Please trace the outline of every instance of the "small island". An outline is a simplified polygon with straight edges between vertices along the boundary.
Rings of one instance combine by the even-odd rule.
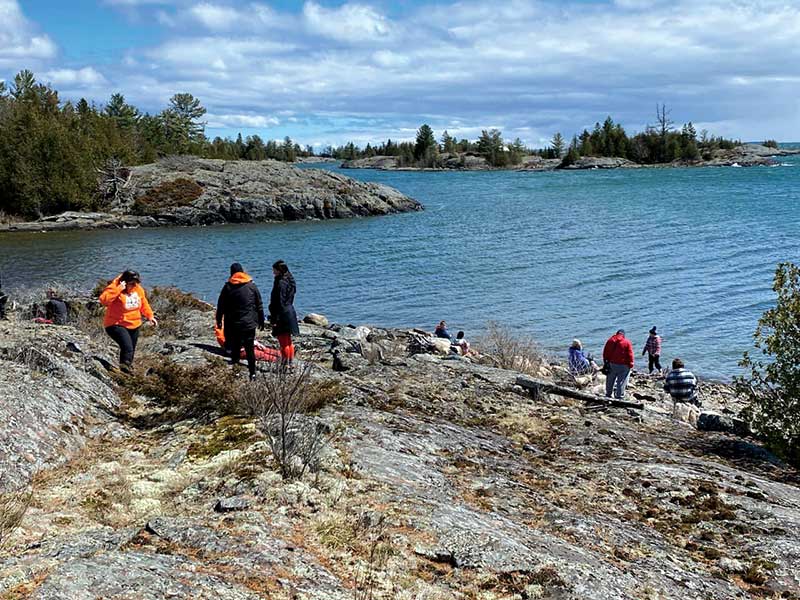
[[[568,142],[560,133],[556,133],[546,148],[527,148],[519,138],[509,144],[498,129],[484,130],[476,141],[457,140],[444,130],[438,143],[431,127],[425,123],[418,129],[415,141],[397,143],[390,140],[375,147],[368,145],[363,149],[350,144],[334,149],[327,149],[326,153],[343,160],[342,168],[397,170],[502,170],[536,171],[664,167],[737,166],[768,166],[776,164],[774,157],[798,154],[800,150],[781,148],[775,140],[767,140],[758,145],[714,136],[705,130],[698,133],[691,122],[684,124],[680,130],[676,129],[665,106],[657,109],[658,126],[649,126],[642,132],[629,136],[623,127],[609,116],[602,124],[596,123],[592,131],[585,129]]]

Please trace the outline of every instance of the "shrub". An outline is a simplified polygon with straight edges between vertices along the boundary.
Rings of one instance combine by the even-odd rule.
[[[477,341],[476,346],[491,364],[499,368],[514,370],[533,375],[538,375],[539,369],[544,362],[544,356],[538,345],[531,337],[517,334],[511,328],[491,320],[487,325],[486,333]]]
[[[776,306],[764,312],[754,334],[754,345],[764,358],[751,357],[746,351],[740,365],[749,373],[735,379],[736,390],[750,401],[743,414],[772,450],[796,466],[800,466],[800,267],[788,262],[778,265],[775,275],[773,289],[777,295]]]
[[[129,392],[149,397],[158,405],[172,410],[179,418],[208,415],[212,413],[229,414],[235,412],[242,385],[235,372],[222,360],[217,357],[206,364],[186,366],[158,357],[146,357],[139,362],[140,367],[131,375],[119,375],[118,382]]]
[[[214,310],[212,305],[197,298],[191,294],[182,291],[175,287],[154,287],[148,295],[149,302],[159,322],[159,332],[163,335],[179,337],[182,331],[185,318],[184,312],[191,310],[206,312]]]
[[[318,471],[320,456],[329,439],[328,427],[307,413],[319,405],[319,394],[315,393],[310,378],[311,367],[306,365],[296,370],[291,370],[276,362],[267,372],[261,373],[257,380],[243,389],[241,398],[244,409],[257,419],[257,425],[267,438],[274,459],[284,479],[298,479],[308,471]]]
[[[185,178],[177,178],[154,187],[136,199],[133,206],[133,213],[141,215],[151,215],[164,209],[190,205],[203,194],[203,189],[196,181]]]

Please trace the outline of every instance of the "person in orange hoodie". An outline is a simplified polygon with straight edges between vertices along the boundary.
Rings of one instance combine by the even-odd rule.
[[[140,277],[137,271],[127,270],[110,282],[101,294],[99,299],[100,303],[106,307],[104,326],[107,333],[117,344],[120,349],[119,365],[122,371],[127,373],[131,372],[140,329],[143,317],[154,326],[157,326],[157,321],[147,300],[145,292],[140,283]]]
[[[239,364],[241,348],[244,348],[251,380],[255,379],[256,374],[255,337],[256,328],[264,329],[265,321],[262,298],[259,289],[248,274],[244,270],[240,263],[233,263],[230,268],[230,277],[221,290],[218,300],[216,314],[216,327],[222,330],[227,347],[231,355],[231,360],[234,365]]]

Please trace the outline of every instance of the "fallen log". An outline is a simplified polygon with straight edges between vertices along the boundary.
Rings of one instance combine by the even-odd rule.
[[[558,395],[575,399],[592,404],[600,404],[617,407],[637,409],[641,410],[645,406],[641,403],[630,402],[604,397],[555,384],[550,382],[525,376],[517,376],[516,380],[516,384],[530,391],[535,397],[542,393],[546,393]]]

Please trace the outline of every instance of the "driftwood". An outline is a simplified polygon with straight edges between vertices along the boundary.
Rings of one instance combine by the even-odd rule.
[[[641,410],[645,407],[642,403],[638,403],[608,398],[566,387],[542,380],[524,376],[518,376],[516,379],[516,384],[528,390],[535,396],[541,393],[546,393],[553,394],[580,400],[589,404],[600,404],[608,406],[637,409]]]

